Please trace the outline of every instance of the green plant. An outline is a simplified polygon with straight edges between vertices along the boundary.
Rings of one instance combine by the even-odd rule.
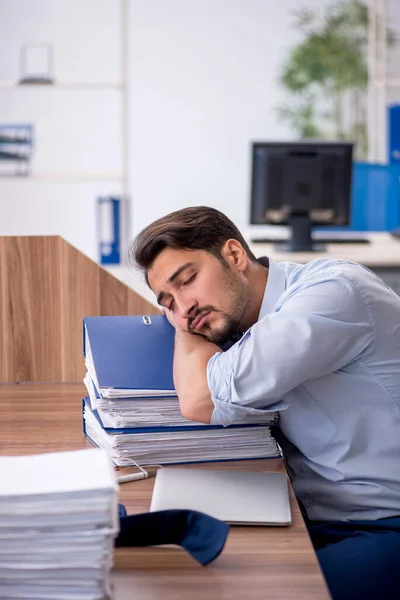
[[[313,11],[306,9],[298,11],[295,15],[295,24],[304,34],[304,41],[292,48],[283,65],[279,78],[281,84],[291,95],[290,106],[286,105],[279,108],[279,114],[290,123],[294,130],[302,137],[335,137],[339,139],[353,139],[356,143],[356,153],[358,158],[365,158],[368,152],[367,135],[367,103],[366,94],[368,82],[367,54],[368,34],[368,7],[360,0],[344,0],[330,4],[320,19]],[[392,46],[397,42],[393,30],[387,29],[387,45]]]

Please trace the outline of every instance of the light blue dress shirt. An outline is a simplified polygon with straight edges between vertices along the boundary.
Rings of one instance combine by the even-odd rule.
[[[378,519],[400,514],[400,298],[376,275],[360,265],[342,260],[316,259],[305,265],[288,262],[276,263],[270,260],[268,280],[258,320],[228,351],[215,354],[208,363],[207,375],[214,406],[212,424],[229,425],[250,414],[267,409],[282,400],[288,405],[280,414],[280,427],[289,442],[285,455],[291,471],[293,487],[311,520],[339,520]]]

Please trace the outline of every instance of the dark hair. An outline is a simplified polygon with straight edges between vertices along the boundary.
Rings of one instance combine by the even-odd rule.
[[[252,262],[258,261],[250,249],[242,234],[230,219],[221,212],[213,208],[205,206],[199,206],[185,208],[168,214],[150,224],[137,235],[130,248],[129,253],[130,262],[144,271],[147,279],[147,272],[161,251],[165,248],[170,248],[194,250],[204,250],[211,253],[221,260],[221,248],[228,239],[235,239],[241,244]]]

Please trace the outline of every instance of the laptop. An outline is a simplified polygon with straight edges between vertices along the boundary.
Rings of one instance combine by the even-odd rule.
[[[177,509],[186,509],[200,511],[230,524],[239,525],[272,526],[286,526],[291,524],[291,515],[287,479],[285,475],[280,473],[227,470],[211,470],[195,468],[161,468],[157,473],[150,508],[150,512],[162,510]]]

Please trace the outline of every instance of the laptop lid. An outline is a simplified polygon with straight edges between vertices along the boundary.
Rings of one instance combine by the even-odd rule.
[[[211,470],[195,468],[162,468],[157,473],[150,508],[150,512],[161,510],[176,509],[186,509],[200,511],[231,524],[244,525],[262,525],[285,526],[291,524],[291,515],[287,479],[285,475],[280,473],[227,470]]]

